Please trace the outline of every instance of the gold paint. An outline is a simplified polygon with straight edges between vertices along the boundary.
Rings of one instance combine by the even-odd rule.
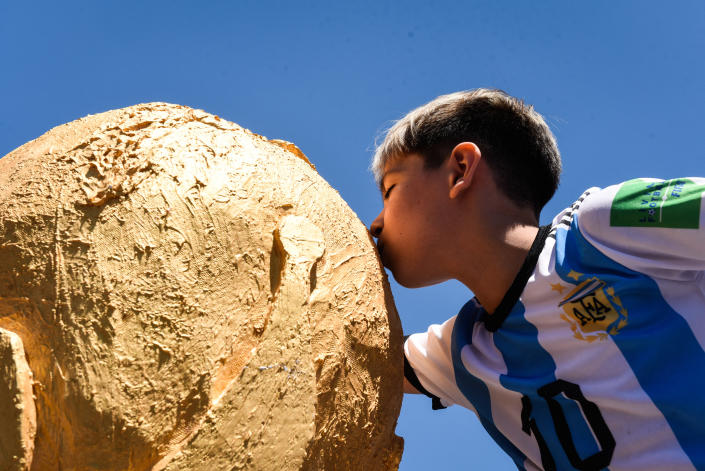
[[[12,360],[1,360],[17,367],[11,378],[23,386],[21,427],[4,428],[2,438],[21,448],[25,465],[11,469],[54,470],[260,469],[265,470],[388,470],[398,468],[403,442],[393,433],[401,404],[402,339],[400,326],[386,279],[364,225],[293,144],[271,141],[203,111],[154,102],[90,116],[56,128],[0,159],[0,330],[15,339]],[[34,375],[34,401],[25,393],[28,375]],[[31,405],[36,405],[36,437],[33,441]],[[24,356],[29,369],[20,373]]]
[[[13,333],[0,328],[0,416],[2,420],[0,431],[0,469],[10,471],[27,469],[32,460],[33,449],[36,432],[36,413],[32,390],[32,374],[26,361],[23,346],[19,337]]]

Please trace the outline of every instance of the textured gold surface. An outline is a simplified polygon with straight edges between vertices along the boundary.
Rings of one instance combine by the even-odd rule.
[[[32,440],[32,411],[17,413],[25,428],[2,427],[2,440],[12,436],[34,470],[260,469],[265,470],[332,469],[397,469],[403,442],[393,434],[401,403],[401,329],[385,277],[363,224],[292,143],[269,140],[207,113],[176,105],[151,103],[90,116],[56,128],[0,159],[0,328],[18,335],[34,379],[34,401],[24,395],[23,404],[36,404],[36,439]]]
[[[32,375],[26,360],[25,353],[20,338],[12,332],[0,329],[0,417],[2,421],[0,428],[0,469],[7,471],[27,469],[28,465],[32,462],[32,456],[36,431],[36,416],[32,391]]]

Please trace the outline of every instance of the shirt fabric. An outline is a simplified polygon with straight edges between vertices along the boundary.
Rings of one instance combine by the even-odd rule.
[[[637,179],[603,189],[591,188],[540,231],[518,276],[497,310],[490,316],[474,298],[453,317],[441,325],[431,325],[426,333],[411,334],[405,342],[406,378],[433,399],[436,407],[458,404],[475,411],[484,427],[521,470],[705,470],[705,203],[705,177],[668,180]]]

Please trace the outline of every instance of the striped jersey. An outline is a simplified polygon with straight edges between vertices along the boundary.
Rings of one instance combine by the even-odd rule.
[[[455,316],[441,325],[431,325],[427,332],[410,335],[405,342],[405,373],[410,382],[443,406],[458,404],[475,411],[484,427],[521,470],[705,470],[705,213],[703,202],[705,178],[686,178],[669,180],[637,179],[602,189],[592,187],[548,225],[541,228],[523,266],[499,307],[490,316],[474,298]]]

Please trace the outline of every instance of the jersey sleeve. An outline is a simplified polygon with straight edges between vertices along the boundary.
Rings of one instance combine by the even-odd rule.
[[[418,390],[431,398],[434,409],[444,408],[456,403],[453,397],[453,391],[457,389],[455,382],[451,351],[451,338],[456,316],[441,325],[431,325],[425,333],[418,333],[408,336],[404,344],[405,364],[405,376],[410,383],[415,386]]]
[[[608,257],[629,268],[652,276],[670,279],[685,280],[692,279],[705,270],[705,205],[702,198],[705,193],[705,178],[690,177],[668,180],[642,178],[632,180],[600,190],[591,190],[576,212],[579,230],[587,240]]]

